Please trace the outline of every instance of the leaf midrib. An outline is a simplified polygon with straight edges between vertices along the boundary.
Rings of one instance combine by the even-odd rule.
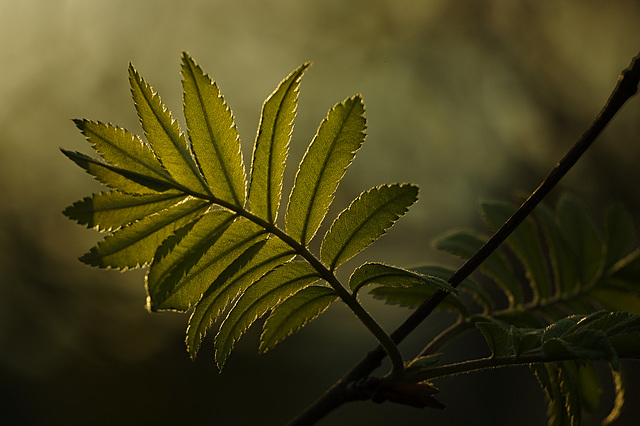
[[[269,157],[267,177],[267,220],[272,223],[275,222],[275,218],[277,217],[277,209],[279,205],[279,199],[276,203],[276,210],[275,214],[273,213],[272,198],[272,183],[274,179],[274,175],[273,170],[276,168],[274,155],[276,135],[276,130],[278,126],[283,108],[283,104],[300,77],[299,74],[288,86],[278,106],[271,132],[271,141],[269,151]]]

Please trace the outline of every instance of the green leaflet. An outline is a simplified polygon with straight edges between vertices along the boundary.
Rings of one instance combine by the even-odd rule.
[[[183,53],[182,62],[182,70],[184,94],[184,112],[192,149],[205,178],[208,183],[210,191],[215,197],[239,207],[244,207],[246,188],[246,181],[238,133],[234,123],[233,116],[217,86],[202,70],[188,54]]]
[[[574,197],[567,196],[563,196],[560,200],[557,207],[557,214],[560,226],[562,229],[569,247],[570,252],[574,259],[574,263],[583,287],[588,287],[593,285],[602,271],[605,259],[603,242],[600,234],[588,213],[585,206]]]
[[[163,104],[158,96],[130,64],[129,69],[129,76],[133,98],[147,141],[173,179],[185,188],[196,194],[208,195],[210,193],[193,157],[186,140],[179,128],[177,123]]]
[[[417,200],[418,186],[394,184],[377,187],[363,193],[346,209],[339,215],[325,235],[323,239],[320,251],[320,259],[330,270],[334,270],[343,263],[367,247],[386,232],[408,209]]]
[[[270,223],[275,223],[281,198],[283,175],[293,128],[293,124],[297,110],[299,87],[302,76],[310,64],[305,63],[290,74],[276,89],[263,104],[259,127],[254,147],[251,171],[251,180],[249,196],[249,203],[254,214],[266,220]]]
[[[209,207],[205,201],[194,199],[189,199],[124,227],[107,236],[87,253],[79,259],[86,264],[103,268],[113,268],[122,269],[138,267],[150,263],[159,244],[174,231],[198,217]]]
[[[112,188],[125,193],[134,194],[152,194],[158,192],[163,192],[173,190],[176,186],[165,181],[152,178],[125,170],[77,152],[73,152],[62,149],[63,154],[102,183]]]
[[[94,148],[108,162],[120,168],[137,174],[172,183],[171,178],[151,149],[135,136],[123,129],[107,124],[85,120],[74,120],[74,122]]]
[[[259,351],[263,353],[274,347],[278,343],[288,336],[293,333],[313,319],[328,308],[338,297],[333,289],[327,287],[313,285],[303,289],[280,304],[274,309],[264,325],[263,332],[260,339],[260,344]]]
[[[378,263],[365,263],[356,269],[351,276],[349,282],[349,286],[354,296],[363,287],[370,284],[376,284],[388,287],[401,287],[430,286],[444,289],[457,295],[458,291],[442,279],[434,276],[423,275],[407,270]]]
[[[539,205],[536,209],[536,218],[544,235],[548,249],[552,270],[553,279],[555,284],[555,293],[558,295],[563,295],[567,296],[579,289],[580,283],[571,253],[567,242],[553,212],[546,205]]]
[[[326,214],[339,183],[364,140],[366,124],[364,116],[364,106],[360,96],[354,96],[335,106],[321,124],[299,167],[289,201],[285,217],[287,233],[305,246],[313,238]]]
[[[303,288],[315,282],[320,279],[318,272],[306,262],[289,262],[275,269],[250,286],[239,299],[228,314],[220,328],[215,340],[216,352],[216,358],[219,368],[223,366],[235,343],[255,321],[283,300],[291,296]]]
[[[202,257],[207,250],[215,243],[237,218],[233,213],[221,209],[217,209],[206,213],[198,220],[179,230],[164,241],[157,251],[146,277],[147,288],[149,293],[149,308],[154,311],[158,300],[164,300],[173,290],[176,286]]]
[[[404,286],[380,286],[372,289],[368,292],[375,298],[384,300],[388,304],[412,307],[418,307],[434,293],[439,288],[438,284],[425,286],[423,282],[417,281],[413,284],[406,280]],[[471,294],[478,304],[483,307],[485,312],[489,312],[493,310],[493,305],[490,296],[476,283],[471,278],[466,278],[458,287],[455,294],[450,294],[438,305],[437,310],[452,311],[458,311],[463,318],[469,316],[469,308],[457,295],[457,291]],[[444,282],[455,272],[448,268],[432,265],[426,265],[410,269],[411,271],[417,273],[421,276],[427,276],[431,278],[435,278]]]
[[[173,309],[183,311],[188,309],[197,302],[211,284],[232,262],[256,242],[266,238],[265,231],[253,223],[245,219],[239,219],[232,223],[234,216],[227,211],[213,211],[205,216],[164,256],[156,256],[147,275],[147,285],[151,310],[160,310]]]
[[[135,221],[160,211],[185,199],[185,195],[177,193],[166,193],[131,195],[113,191],[111,192],[95,194],[71,205],[63,212],[66,216],[89,228],[96,228],[101,231],[107,231],[114,230]]]
[[[192,358],[196,356],[205,335],[212,322],[216,320],[227,304],[270,271],[291,260],[294,255],[290,247],[277,238],[271,238],[266,241],[261,241],[251,247],[220,275],[204,294],[192,313],[187,330],[186,342],[188,351]]]
[[[537,231],[533,222],[529,217],[506,239],[507,246],[511,247],[525,267],[527,276],[534,294],[534,298],[548,298],[552,293],[552,289],[550,278],[546,273],[546,266],[543,251],[540,250]],[[516,210],[515,206],[507,203],[495,202],[484,202],[481,206],[484,218],[491,228],[497,229],[503,225]]]
[[[511,335],[511,331],[508,325],[504,324],[500,321],[491,319],[487,319],[487,321],[479,321],[474,324],[482,333],[491,351],[493,357],[502,356],[513,351],[514,347]]]
[[[524,297],[520,284],[516,278],[511,267],[503,257],[500,252],[495,251],[480,265],[480,270],[498,283],[505,293],[511,306],[516,306],[524,303]],[[446,234],[433,242],[434,247],[438,249],[463,258],[469,258],[482,247],[488,238],[476,233],[472,231],[463,230]]]

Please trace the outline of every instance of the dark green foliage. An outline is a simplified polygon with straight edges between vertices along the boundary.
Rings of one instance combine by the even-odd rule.
[[[493,283],[505,298],[490,297],[477,283],[468,280],[460,285],[460,290],[473,296],[476,303],[464,303],[464,299],[446,298],[440,309],[456,307],[460,314],[459,326],[471,323],[482,332],[494,358],[529,356],[537,354],[540,360],[555,360],[543,363],[534,363],[530,366],[548,395],[550,425],[579,424],[582,411],[592,411],[598,403],[600,386],[593,372],[592,360],[606,360],[610,365],[618,396],[608,420],[613,420],[619,413],[624,396],[619,368],[619,357],[640,357],[640,249],[636,248],[634,224],[628,213],[617,204],[606,209],[602,226],[597,226],[582,203],[570,196],[563,196],[554,211],[543,204],[507,239],[503,247],[492,254],[481,266],[477,280],[487,284]],[[467,259],[479,249],[488,236],[464,229],[435,240],[435,247]],[[421,292],[412,288],[387,287],[372,290],[373,295],[389,302],[417,306],[433,293],[432,289]],[[484,202],[481,207],[487,226],[494,230],[504,223],[516,209],[517,205],[501,202]],[[431,267],[427,269],[431,274],[445,277],[451,274]]]

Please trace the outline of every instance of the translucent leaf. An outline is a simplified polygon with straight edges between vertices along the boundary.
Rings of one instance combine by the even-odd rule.
[[[77,152],[73,152],[62,149],[63,154],[102,183],[112,188],[125,193],[134,194],[150,194],[158,192],[170,191],[175,189],[175,185],[162,180],[152,178],[125,170],[112,165]]]
[[[168,182],[172,182],[171,178],[151,149],[135,136],[123,129],[107,124],[85,120],[73,120],[87,139],[106,161],[122,169],[141,175]]]
[[[259,349],[261,353],[270,349],[285,338],[295,332],[328,308],[338,297],[333,289],[328,287],[312,285],[303,289],[280,304],[274,309],[264,324],[263,332],[260,339],[260,345]]]
[[[63,211],[65,215],[83,225],[103,231],[113,230],[160,211],[185,199],[185,195],[178,193],[164,193],[137,195],[131,195],[113,191],[111,192],[95,194],[75,203]]]
[[[541,249],[537,230],[533,221],[529,217],[519,225],[507,239],[506,242],[514,251],[523,265],[533,291],[535,300],[548,298],[552,293],[551,277],[547,276],[547,270],[543,252]],[[489,226],[495,229],[500,228],[509,218],[515,212],[516,207],[511,204],[499,202],[483,202],[482,207],[483,215]]]
[[[275,223],[281,198],[283,175],[293,128],[293,123],[297,110],[299,87],[302,76],[310,64],[305,63],[290,74],[276,89],[263,104],[259,127],[254,147],[251,171],[251,182],[249,196],[249,203],[253,213],[271,223]]]
[[[320,279],[318,272],[306,262],[289,262],[275,269],[248,288],[237,301],[225,319],[216,337],[216,359],[220,369],[232,350],[235,343],[253,323],[280,302]]]
[[[335,106],[321,124],[300,165],[290,197],[285,218],[287,232],[298,241],[306,245],[314,236],[323,220],[334,197],[334,193],[352,160],[364,141],[366,124],[364,116],[364,106],[360,96],[355,96]]]
[[[321,261],[327,265],[330,270],[334,270],[343,263],[367,247],[386,232],[408,209],[417,200],[418,186],[403,184],[396,184],[377,187],[363,193],[346,209],[337,217],[323,239],[320,252]]]
[[[228,303],[267,273],[293,258],[293,254],[290,247],[277,238],[271,238],[266,241],[261,241],[250,248],[234,262],[237,268],[231,267],[227,268],[206,291],[196,306],[190,318],[186,336],[187,349],[192,358],[196,356],[207,330],[223,310]]]
[[[150,263],[159,245],[177,229],[192,221],[205,212],[210,205],[202,200],[190,199],[142,219],[124,227],[107,236],[80,259],[83,263],[103,268],[115,268],[122,269],[138,267]]]
[[[162,103],[159,97],[130,64],[129,69],[129,76],[132,94],[135,104],[147,141],[164,167],[175,181],[193,193],[207,195],[209,194],[208,188],[202,177],[184,136],[181,132],[176,121]]]
[[[459,292],[444,280],[440,278],[432,276],[422,275],[408,270],[379,263],[366,263],[357,268],[350,277],[349,286],[354,295],[363,287],[370,284],[376,284],[388,287],[397,287],[434,286],[457,294]]]
[[[211,193],[218,198],[239,207],[244,207],[246,188],[246,180],[239,138],[232,114],[217,86],[202,70],[187,53],[183,53],[182,62],[182,69],[184,96],[184,111],[187,127],[192,149],[209,187]]]
[[[494,251],[480,266],[480,270],[489,276],[498,283],[506,294],[509,300],[510,306],[516,306],[524,302],[524,297],[519,282],[515,277],[511,267],[503,258],[498,251]],[[480,235],[471,231],[455,231],[437,239],[433,243],[436,248],[466,259],[470,257],[483,246],[487,239]]]
[[[186,310],[198,301],[202,295],[228,266],[251,246],[266,237],[264,230],[248,220],[239,219],[229,225],[230,213],[213,211],[201,219],[185,237],[164,257],[156,256],[147,276],[147,283],[149,294],[149,305],[152,310],[163,310],[167,309]]]

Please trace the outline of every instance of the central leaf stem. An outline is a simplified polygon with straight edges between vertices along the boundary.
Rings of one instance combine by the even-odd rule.
[[[392,367],[389,377],[394,378],[400,377],[404,370],[404,363],[401,353],[391,337],[382,328],[347,289],[343,286],[334,273],[330,270],[303,245],[294,239],[275,225],[256,216],[243,208],[215,197],[192,193],[193,197],[205,198],[209,201],[232,211],[256,224],[280,239],[287,244],[300,256],[305,259],[334,290],[339,298],[345,303],[372,334],[390,358]],[[186,188],[179,188],[185,192],[190,193]]]

